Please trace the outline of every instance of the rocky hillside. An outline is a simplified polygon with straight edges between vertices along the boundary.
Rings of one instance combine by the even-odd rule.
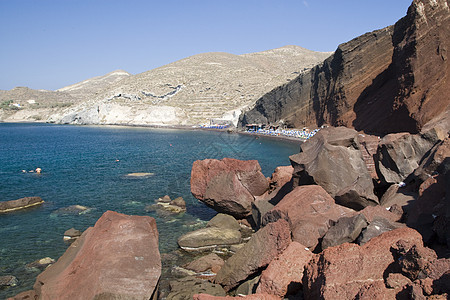
[[[105,89],[90,100],[66,111],[61,123],[91,124],[139,124],[162,125],[195,125],[217,119],[237,120],[242,108],[252,105],[257,99],[272,89],[294,78],[300,73],[322,61],[331,54],[311,51],[297,46],[288,46],[263,52],[240,55],[224,53],[205,53],[192,56],[158,68],[133,76],[129,76]]]
[[[392,26],[363,35],[339,46],[335,53],[321,64],[302,74],[293,80],[273,90],[259,99],[253,108],[241,117],[240,126],[250,123],[268,123],[282,121],[293,127],[329,125],[343,125],[370,133],[381,134],[406,131],[416,133],[432,118],[449,109],[450,100],[448,96],[450,91],[449,72],[450,68],[447,51],[450,46],[450,12],[448,0],[414,0],[405,17]]]

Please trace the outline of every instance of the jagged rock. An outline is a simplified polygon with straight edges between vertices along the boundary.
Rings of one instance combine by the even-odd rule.
[[[376,282],[369,282],[364,284],[359,290],[355,298],[355,299],[362,300],[379,300],[392,299],[396,299],[395,291],[390,289],[386,288],[383,282],[379,281],[374,281]]]
[[[280,166],[274,169],[274,171],[269,182],[270,187],[270,191],[272,191],[276,189],[276,188],[280,188],[291,181],[293,172],[294,170],[292,166]]]
[[[392,184],[383,195],[380,200],[380,205],[384,207],[389,208],[396,204],[397,205],[402,208],[403,211],[407,211],[410,206],[411,206],[418,196],[415,192],[411,192],[409,188],[405,187],[401,187],[397,184]]]
[[[205,256],[203,256],[191,262],[184,266],[186,269],[194,271],[198,273],[208,271],[206,270],[210,270],[214,273],[217,273],[223,265],[224,264],[224,260],[214,253],[212,253]]]
[[[401,133],[389,134],[381,139],[375,158],[377,171],[382,182],[389,184],[402,182],[419,167],[420,162],[424,156],[433,146],[436,141],[434,140],[428,140],[425,136],[419,135],[414,135],[404,132],[406,133]]]
[[[351,243],[345,243],[341,245],[328,248],[312,258],[311,262],[307,265],[303,282],[303,288],[306,299],[354,299],[362,288],[367,289],[367,285],[376,284],[380,287],[384,287],[384,274],[386,270],[395,260],[390,248],[400,240],[404,240],[412,244],[423,246],[420,234],[414,230],[406,227],[383,233],[379,236],[374,238],[363,246],[359,246]]]
[[[5,201],[1,201],[0,204],[0,213],[1,213],[18,210],[27,208],[42,204],[44,201],[39,197],[25,197],[15,200]]]
[[[209,282],[208,281],[193,277],[186,277],[172,282],[170,282],[171,291],[166,298],[168,300],[184,300],[193,299],[194,294],[205,293],[217,296],[224,296],[227,294],[224,290],[220,285]]]
[[[13,287],[18,285],[18,281],[16,277],[12,275],[7,275],[3,276],[0,276],[0,289],[2,289],[8,287]]]
[[[161,272],[161,262],[158,247],[158,234],[155,220],[147,216],[129,216],[110,211],[106,211],[93,227],[89,228],[72,244],[58,261],[37,277],[34,289],[39,298],[46,299],[73,299],[77,298],[90,299],[106,297],[107,298],[117,298],[150,299],[155,292]]]
[[[398,214],[392,212],[384,207],[380,206],[369,206],[364,209],[360,211],[360,214],[363,214],[369,223],[373,221],[374,219],[378,217],[386,219],[393,222],[397,222],[401,219],[402,215],[402,213]]]
[[[316,185],[297,186],[293,191],[287,195],[270,211],[263,216],[263,225],[282,219],[288,220],[292,233],[292,239],[313,250],[319,242],[319,239],[323,237],[331,225],[330,221],[336,222],[339,218],[356,214],[356,212],[346,207],[335,204],[334,199],[321,187]]]
[[[357,241],[358,245],[363,245],[369,241],[373,238],[376,237],[385,232],[406,226],[404,224],[390,221],[381,217],[375,217],[369,225],[363,230],[362,231]]]
[[[351,242],[355,241],[360,234],[363,229],[368,225],[367,221],[363,214],[359,214],[351,217],[343,217],[338,220],[335,225],[330,228],[325,235],[322,240],[322,249],[324,249],[342,244],[346,242]]]
[[[265,199],[259,199],[252,203],[252,218],[255,224],[256,224],[256,228],[260,228],[262,224],[264,215],[268,212],[273,209],[275,205],[270,202],[269,200]]]
[[[273,90],[259,99],[253,109],[240,116],[240,124],[261,123],[275,123],[281,120],[292,127],[301,128],[305,126],[317,127],[327,123],[333,126],[344,125],[368,133],[385,134],[399,132],[417,133],[427,122],[449,110],[449,100],[450,88],[449,79],[450,65],[447,52],[450,47],[450,21],[447,0],[432,1],[414,0],[405,17],[401,19],[393,26],[367,33],[339,46],[335,53],[321,64],[286,84]]]
[[[251,210],[251,204],[254,200],[255,196],[259,196],[265,193],[268,189],[268,181],[261,172],[261,168],[256,160],[247,161],[243,161],[227,158],[222,160],[208,159],[194,162],[191,173],[191,193],[198,199],[219,212],[230,214],[238,218],[243,218],[249,215]]]
[[[258,285],[259,279],[260,281],[260,276],[255,276],[255,277],[245,281],[238,286],[234,291],[234,294],[238,296],[243,296],[250,295],[255,293]]]
[[[412,282],[409,278],[399,273],[390,273],[387,277],[385,281],[386,281],[386,287],[394,289],[401,289],[408,285],[409,284],[413,283]]]
[[[278,221],[267,225],[254,234],[244,247],[240,249],[231,257],[227,260],[215,278],[215,282],[220,284],[228,291],[256,272],[261,268],[266,266],[271,262],[273,258],[279,255],[291,242],[289,224],[284,220],[278,220]]]
[[[193,296],[193,300],[224,300],[237,299],[241,299],[243,298],[239,296],[235,297],[228,296],[224,297],[207,295],[208,294],[197,294]],[[280,299],[276,296],[268,294],[254,294],[245,296],[245,300],[278,300]]]
[[[261,293],[273,294],[281,298],[285,297],[286,294],[293,294],[300,289],[302,281],[304,269],[314,254],[303,245],[294,241],[276,258],[272,260],[266,269],[262,272],[259,284],[257,288],[256,292]]]
[[[295,155],[290,156],[291,163],[294,167],[294,184],[298,183],[299,185],[316,183],[321,186],[335,199],[337,203],[351,208],[360,210],[369,205],[374,205],[378,204],[378,200],[373,191],[374,188],[371,176],[368,170],[359,147],[358,134],[355,130],[342,127],[336,128],[328,128],[320,130],[316,135],[301,145],[301,152]]]

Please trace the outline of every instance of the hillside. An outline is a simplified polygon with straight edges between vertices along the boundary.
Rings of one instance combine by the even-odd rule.
[[[369,133],[382,134],[405,131],[416,133],[431,119],[449,110],[450,102],[448,95],[450,91],[450,70],[447,50],[450,46],[450,10],[447,0],[432,1],[415,0],[408,10],[407,15],[392,26],[363,35],[339,46],[335,53],[321,64],[291,81],[273,90],[259,99],[253,108],[241,116],[240,126],[250,123],[272,123],[281,121],[291,127],[316,126],[327,124],[335,126],[342,125]]]
[[[300,73],[322,61],[331,54],[311,51],[297,46],[288,46],[263,52],[240,55],[219,52],[198,54],[140,74],[126,77],[120,81],[112,84],[104,89],[91,99],[67,110],[60,122],[65,123],[88,124],[129,124],[152,125],[197,125],[203,123],[207,123],[212,119],[219,119],[224,118],[236,122],[242,108],[252,105],[260,97],[272,89],[294,78]]]

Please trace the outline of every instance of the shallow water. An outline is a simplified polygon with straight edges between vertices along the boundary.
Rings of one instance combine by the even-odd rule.
[[[68,246],[62,239],[64,231],[72,227],[82,230],[94,225],[96,220],[108,209],[127,214],[150,215],[156,219],[160,236],[160,252],[166,253],[177,248],[176,240],[182,234],[200,227],[216,213],[198,201],[191,195],[189,182],[192,163],[197,159],[231,157],[245,160],[257,158],[265,175],[270,176],[276,166],[289,164],[288,156],[298,152],[300,142],[293,142],[218,132],[124,127],[95,127],[40,124],[16,124],[0,123],[0,202],[28,196],[41,196],[45,202],[42,206],[0,215],[0,275],[15,275],[19,280],[19,286],[0,291],[0,300],[31,288],[39,271],[26,268],[26,264],[47,256],[57,259]],[[187,205],[187,213],[177,216],[146,212],[144,208],[166,194],[173,198],[183,196]],[[55,210],[75,204],[93,208],[84,214],[56,214]],[[128,173],[152,173],[141,177],[126,176]],[[42,174],[28,173],[38,167],[42,168]]]

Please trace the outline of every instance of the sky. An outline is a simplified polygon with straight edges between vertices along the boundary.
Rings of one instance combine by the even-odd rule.
[[[404,16],[413,0],[215,0],[0,0],[0,89],[8,90],[18,86],[26,86],[30,88],[53,90],[119,69],[138,74],[192,55],[207,52],[224,52],[239,54],[263,51],[289,45],[297,45],[315,51],[334,51],[338,45],[365,33],[391,25]]]

